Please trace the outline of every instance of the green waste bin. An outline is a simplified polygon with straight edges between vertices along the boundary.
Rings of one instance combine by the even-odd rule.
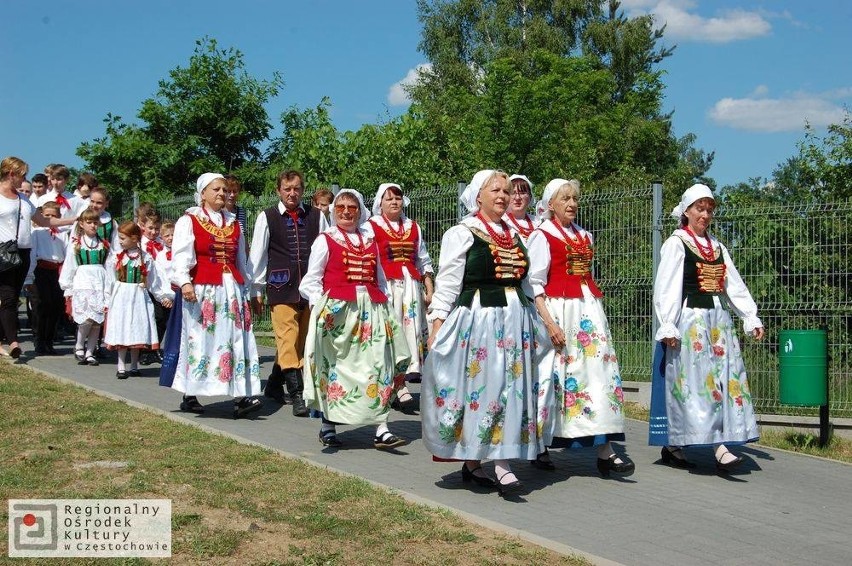
[[[780,399],[781,404],[814,406],[827,404],[827,335],[825,330],[782,330],[779,335]]]

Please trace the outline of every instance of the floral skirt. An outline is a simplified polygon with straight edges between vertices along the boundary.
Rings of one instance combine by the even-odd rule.
[[[159,348],[159,341],[154,318],[154,306],[147,289],[137,284],[119,282],[115,282],[113,286],[109,308],[106,319],[104,342],[110,349],[125,348]]]
[[[550,314],[565,334],[566,344],[562,349],[549,351],[540,367],[539,414],[546,442],[549,446],[575,447],[601,444],[609,440],[623,440],[624,425],[622,382],[607,320],[601,302],[583,285],[584,297],[575,299],[545,298],[545,304]]]
[[[354,425],[383,423],[387,421],[396,376],[404,372],[409,365],[411,357],[399,324],[391,314],[387,303],[373,303],[366,291],[358,290],[355,301],[349,302],[324,296],[312,309],[305,350],[304,398],[309,407],[321,411],[326,419],[336,423]]]
[[[423,288],[420,282],[412,278],[406,273],[404,279],[388,281],[391,296],[389,305],[396,318],[401,324],[402,333],[411,354],[411,361],[405,373],[421,373],[426,350],[428,335],[425,312],[423,301]]]
[[[652,388],[651,443],[657,445],[665,444],[675,446],[710,445],[722,443],[739,444],[756,440],[759,436],[753,404],[736,330],[729,313],[720,306],[713,309],[696,309],[684,307],[678,324],[682,339],[680,349],[666,348]],[[660,402],[663,395],[665,403]]]
[[[439,330],[425,362],[421,393],[421,411],[424,444],[433,456],[444,459],[466,460],[523,458],[534,459],[546,449],[537,417],[538,409],[538,366],[547,348],[546,335],[532,306],[523,305],[512,288],[506,291],[508,307],[480,307],[478,293],[470,307],[458,307],[452,311]]]
[[[198,301],[191,303],[183,300],[181,307],[181,346],[172,388],[189,395],[238,397],[256,395],[260,392],[260,367],[249,306],[243,295],[241,286],[237,284],[232,275],[224,274],[222,285],[193,285]]]

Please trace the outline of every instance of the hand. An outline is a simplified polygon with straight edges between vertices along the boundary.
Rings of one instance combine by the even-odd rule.
[[[250,301],[251,308],[254,315],[259,316],[262,314],[264,305],[262,297],[253,297]]]
[[[674,349],[679,349],[680,347],[680,340],[674,337],[668,337],[670,338],[665,338],[661,341],[668,347]]]
[[[758,327],[753,330],[753,336],[755,340],[760,341],[764,338],[765,334],[765,331],[763,327]]]
[[[173,304],[173,301],[169,299],[164,299],[161,303],[162,306],[167,309],[172,308]]]
[[[437,319],[433,321],[432,330],[429,337],[427,341],[427,348],[431,350],[436,336],[442,325],[444,321],[441,319]]]
[[[191,303],[197,302],[197,298],[192,283],[186,283],[181,286],[181,290],[182,296],[184,301]]]
[[[427,290],[424,294],[423,299],[425,305],[427,306],[431,304],[433,294],[432,292]]]
[[[560,327],[554,323],[550,323],[552,324],[546,326],[548,333],[550,337],[551,341],[555,348],[560,349],[566,345],[566,341],[564,333]]]

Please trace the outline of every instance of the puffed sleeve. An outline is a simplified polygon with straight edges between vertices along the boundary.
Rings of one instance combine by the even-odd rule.
[[[323,286],[323,279],[329,256],[329,250],[326,236],[322,235],[316,238],[311,248],[307,270],[301,280],[299,287],[299,291],[302,297],[306,299],[312,308],[317,303],[322,296],[324,291]]]
[[[263,294],[266,284],[268,257],[269,231],[267,217],[265,212],[261,212],[256,219],[249,258],[249,265],[250,277],[253,287],[253,291],[252,295],[259,298]]]
[[[172,298],[173,293],[171,291],[170,285],[162,276],[162,272],[157,267],[155,259],[149,254],[144,254],[143,256],[147,272],[147,286],[158,302],[162,303],[163,300]],[[165,255],[165,252],[161,252],[160,255]]]
[[[191,283],[190,271],[196,264],[196,256],[194,246],[194,236],[191,219],[186,214],[177,220],[174,231],[172,251],[173,280],[176,285],[180,287],[187,283]]]
[[[682,295],[683,277],[683,272],[685,256],[682,240],[676,236],[672,236],[661,246],[661,258],[654,282],[654,288],[653,301],[655,314],[660,325],[655,336],[655,340],[659,341],[665,338],[673,338],[682,339],[677,326],[681,313],[683,301]]]
[[[726,276],[725,293],[732,308],[735,312],[743,321],[743,327],[745,332],[749,333],[758,328],[762,328],[763,324],[757,315],[757,306],[734,264],[726,247],[720,244],[726,268]]]
[[[466,226],[458,225],[453,227],[445,233],[442,239],[438,274],[435,283],[435,289],[430,306],[428,318],[430,322],[437,319],[445,320],[448,316],[461,292],[466,263],[466,254],[473,244],[474,240],[472,233]]]
[[[534,298],[545,293],[544,288],[548,281],[549,272],[551,260],[549,247],[546,238],[541,230],[537,228],[529,237],[527,244],[527,248],[530,262],[528,279]]]
[[[74,242],[69,242],[66,252],[62,267],[60,271],[59,284],[62,290],[67,291],[66,296],[70,295],[72,288],[73,279],[77,269],[76,252]]]

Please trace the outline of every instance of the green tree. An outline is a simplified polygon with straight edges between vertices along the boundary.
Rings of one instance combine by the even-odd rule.
[[[284,83],[276,72],[270,80],[257,80],[247,73],[242,53],[233,48],[219,49],[216,40],[206,37],[198,41],[187,68],[178,67],[169,72],[169,79],[160,81],[156,96],[144,101],[138,114],[139,124],[127,124],[118,116],[107,114],[105,136],[78,146],[77,153],[103,184],[120,195],[138,191],[147,199],[186,191],[196,176],[206,171],[231,171],[241,177],[248,191],[259,190],[257,183],[263,174],[261,146],[268,138],[271,127],[264,106],[270,98],[276,96]]]

